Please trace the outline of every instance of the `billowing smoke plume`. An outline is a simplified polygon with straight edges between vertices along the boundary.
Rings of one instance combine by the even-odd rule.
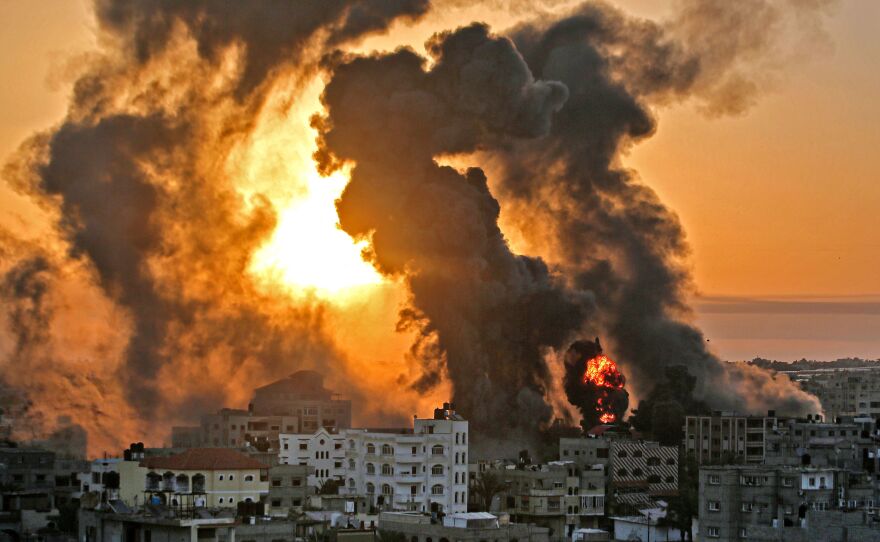
[[[762,32],[772,32],[779,13],[769,2],[685,2],[679,18],[667,25],[632,19],[603,4],[588,3],[558,20],[543,20],[516,28],[510,35],[536,77],[563,82],[570,93],[567,102],[554,118],[549,134],[537,141],[517,142],[488,152],[503,203],[516,209],[516,217],[528,217],[521,227],[524,236],[548,247],[548,257],[574,288],[595,293],[599,326],[611,342],[611,349],[637,393],[650,392],[657,369],[666,365],[683,363],[698,380],[698,394],[714,406],[754,412],[775,405],[789,412],[817,411],[817,402],[786,379],[773,379],[768,372],[743,374],[743,369],[720,361],[708,351],[702,333],[686,321],[689,311],[685,300],[692,287],[685,260],[689,250],[678,218],[660,202],[656,194],[620,166],[620,153],[635,141],[650,136],[656,127],[649,105],[694,96],[715,111],[740,111],[757,85],[748,83],[750,73],[740,64],[761,49],[743,36],[758,38]]]
[[[444,373],[453,381],[456,406],[483,435],[516,437],[518,431],[527,436],[551,420],[552,412],[545,400],[549,374],[542,357],[546,349],[560,347],[581,325],[591,305],[589,296],[562,288],[541,260],[511,253],[497,224],[499,205],[489,192],[484,173],[476,167],[463,172],[436,164],[436,155],[474,151],[495,140],[512,137],[533,138],[547,133],[551,116],[566,100],[566,88],[555,82],[536,81],[509,40],[490,35],[486,26],[476,24],[436,36],[427,45],[434,64],[426,71],[425,60],[409,50],[374,57],[347,59],[336,67],[322,97],[328,115],[315,121],[321,132],[318,158],[327,172],[346,160],[354,161],[350,182],[337,204],[341,227],[353,236],[372,238],[371,261],[383,274],[405,276],[411,296],[408,308],[401,313],[401,326],[418,329],[421,337],[413,351],[424,362],[425,376],[415,385],[429,387]]]
[[[215,0],[184,2],[161,0],[96,0],[95,11],[104,47],[75,84],[67,116],[57,130],[36,136],[23,146],[10,169],[19,188],[35,197],[56,218],[68,261],[80,264],[78,280],[94,287],[124,310],[128,334],[121,360],[100,375],[136,414],[107,403],[120,435],[100,441],[100,421],[88,420],[90,430],[99,434],[95,450],[143,437],[125,419],[160,420],[152,429],[167,432],[166,423],[229,402],[244,404],[252,387],[302,367],[337,366],[341,356],[324,331],[322,307],[317,303],[283,303],[256,287],[247,271],[253,254],[275,228],[275,208],[256,190],[245,196],[230,180],[231,154],[251,135],[272,86],[280,81],[294,99],[324,53],[349,40],[384,29],[397,18],[414,19],[426,11],[427,0],[277,1],[244,4]],[[43,357],[29,354],[32,345],[49,338],[26,331],[48,332],[50,315],[38,309],[48,286],[39,259],[23,265],[10,252],[4,298],[31,305],[25,328],[19,310],[10,321],[17,338],[15,369],[33,376],[30,382],[20,382],[35,404],[49,404],[53,395],[75,403],[90,391],[87,386],[69,396],[48,377]],[[81,372],[83,367],[113,353],[93,350],[89,360],[54,359],[55,375]]]
[[[546,351],[561,352],[579,333],[597,331],[609,337],[614,354],[638,393],[650,392],[653,372],[667,365],[685,365],[699,380],[698,394],[717,406],[750,412],[774,406],[789,413],[815,411],[818,402],[789,381],[724,363],[708,351],[701,332],[687,322],[690,313],[685,300],[692,286],[685,262],[688,250],[680,223],[652,191],[620,166],[619,152],[656,129],[649,105],[695,97],[710,112],[741,112],[759,87],[748,77],[758,75],[739,64],[740,39],[703,35],[699,18],[721,18],[733,36],[773,30],[778,12],[763,2],[752,2],[758,21],[746,16],[737,3],[686,2],[678,19],[666,25],[632,19],[601,3],[587,3],[568,16],[521,25],[510,33],[514,46],[477,25],[438,35],[426,45],[434,63],[430,69],[410,50],[369,58],[339,59],[322,99],[328,115],[315,121],[321,132],[319,158],[328,172],[344,161],[353,161],[352,181],[337,204],[342,228],[355,237],[372,239],[371,261],[383,274],[405,276],[411,293],[410,306],[401,313],[401,325],[422,332],[413,352],[425,365],[426,377],[415,385],[428,387],[444,369],[454,385],[456,403],[481,434],[512,435],[519,429],[527,433],[547,422],[551,410],[541,394],[547,389]],[[464,172],[437,165],[444,156],[457,155],[456,164],[477,158],[494,176],[488,178],[521,234],[545,260],[513,255],[498,230],[499,204],[487,189],[484,170],[471,168]],[[579,391],[569,385],[569,401],[580,406]],[[757,53],[752,46],[742,52],[747,60]]]

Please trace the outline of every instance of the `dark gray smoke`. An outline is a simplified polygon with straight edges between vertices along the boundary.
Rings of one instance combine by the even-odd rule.
[[[655,192],[620,166],[620,153],[634,142],[650,136],[656,128],[650,105],[694,95],[717,111],[740,111],[757,86],[741,84],[745,76],[740,63],[764,48],[741,39],[773,31],[778,12],[767,2],[685,2],[680,17],[668,25],[633,19],[601,3],[587,3],[559,20],[544,20],[516,28],[510,35],[536,77],[565,83],[570,97],[554,119],[549,135],[535,142],[515,142],[489,153],[503,203],[515,206],[523,222],[524,235],[549,243],[555,264],[575,288],[596,294],[600,326],[612,344],[611,351],[638,394],[649,392],[659,367],[683,363],[699,380],[698,392],[714,406],[748,411],[776,406],[793,413],[815,411],[815,399],[785,380],[774,380],[768,373],[748,375],[749,385],[738,384],[743,369],[722,362],[708,351],[702,332],[686,322],[689,314],[686,298],[693,286],[685,261],[689,251],[680,222],[659,200]],[[746,14],[744,4],[757,8]]]
[[[420,332],[414,354],[424,354],[424,344],[436,345],[423,360],[426,376],[416,386],[429,386],[445,371],[454,384],[455,403],[482,436],[515,438],[533,435],[553,414],[545,399],[549,375],[543,356],[548,348],[558,348],[581,326],[590,307],[589,296],[563,288],[540,259],[515,255],[510,251],[497,224],[499,205],[489,192],[483,171],[475,167],[463,172],[436,164],[433,158],[441,154],[471,152],[501,138],[536,138],[548,132],[550,116],[560,108],[568,93],[559,83],[535,80],[510,40],[490,35],[486,26],[477,24],[435,36],[427,46],[435,65],[426,71],[424,59],[408,49],[376,57],[347,59],[333,68],[333,77],[321,97],[328,114],[314,122],[320,128],[319,159],[327,172],[343,161],[354,161],[350,182],[337,205],[342,228],[356,238],[372,237],[372,262],[384,274],[406,277],[412,299],[401,315],[401,325]]]
[[[427,0],[276,0],[254,3],[202,0],[183,2],[166,0],[95,0],[95,11],[104,50],[89,63],[75,85],[67,116],[55,131],[32,138],[19,152],[16,184],[60,216],[59,229],[69,246],[69,260],[84,262],[106,295],[127,310],[132,332],[116,377],[140,419],[176,417],[223,404],[231,390],[237,393],[302,366],[316,367],[337,362],[339,355],[323,329],[322,308],[316,304],[282,305],[259,291],[246,276],[251,257],[274,229],[277,220],[271,204],[258,194],[246,201],[230,182],[225,166],[231,150],[250,135],[273,82],[281,77],[301,88],[323,54],[341,44],[387,28],[396,19],[415,19],[427,11]],[[227,375],[221,387],[203,378],[212,368]],[[40,361],[24,359],[25,366],[38,366]],[[143,436],[117,435],[120,440]]]

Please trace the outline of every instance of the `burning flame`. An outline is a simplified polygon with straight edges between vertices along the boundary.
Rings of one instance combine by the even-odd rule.
[[[625,384],[625,378],[622,373],[618,370],[616,363],[610,358],[603,353],[587,361],[583,379],[584,384],[590,383],[598,388],[605,388],[609,390],[613,390],[622,389]],[[601,395],[596,402],[596,410],[599,415],[600,422],[605,423],[613,423],[616,419],[616,415],[610,410],[610,406]]]

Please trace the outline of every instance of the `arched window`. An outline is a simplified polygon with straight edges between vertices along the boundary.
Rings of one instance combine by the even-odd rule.
[[[157,473],[153,472],[149,472],[146,476],[146,489],[151,490],[159,490],[162,476]]]
[[[192,477],[192,491],[195,493],[203,493],[205,490],[205,485],[206,479],[203,474],[199,473]]]
[[[387,476],[393,475],[393,470],[391,465],[389,464],[383,464],[381,468],[382,475]]]
[[[229,473],[228,478],[230,481],[234,480],[234,474],[230,474]]]
[[[223,504],[224,502],[224,498],[222,497],[221,496],[218,500],[219,504]]]
[[[432,495],[443,495],[444,493],[444,488],[441,484],[436,484],[432,486],[431,491]]]
[[[376,452],[375,445],[371,443],[366,445],[366,453],[369,454],[375,454]]]
[[[353,478],[349,478],[348,483],[348,487],[353,489],[356,487],[356,483],[354,479]]]
[[[249,474],[250,475],[245,475],[244,480],[244,481],[249,482],[255,481],[254,480],[254,476]]]
[[[352,438],[350,441],[349,439],[349,447],[350,449],[354,449],[355,447],[355,442]]]
[[[460,438],[459,433],[456,433],[455,436],[455,444],[458,445],[459,443]]]
[[[383,484],[382,487],[382,494],[385,495],[392,495],[393,491],[392,487],[388,484]]]
[[[441,444],[437,444],[433,446],[432,447],[432,455],[443,455],[444,453],[444,448]]]
[[[162,479],[163,490],[169,491],[174,490],[174,473],[168,471],[163,474]]]
[[[371,495],[375,493],[375,485],[372,483],[367,483],[366,486],[366,493]]]
[[[622,468],[617,471],[618,476],[623,477],[625,477],[629,475],[629,474],[627,470],[628,469]]]
[[[444,473],[444,469],[443,465],[437,464],[438,465],[433,465],[432,468],[431,472],[433,476],[442,476]]]
[[[567,508],[567,512],[568,514],[572,514],[573,512],[573,507],[569,505]]]
[[[388,444],[384,444],[382,447],[382,454],[385,455],[393,455],[394,452],[392,446]]]
[[[348,465],[349,463],[349,470],[354,470],[356,466],[354,459],[350,459]]]
[[[181,493],[189,493],[189,488],[190,482],[189,477],[185,474],[181,473],[176,476],[176,490]]]
[[[454,456],[454,462],[455,464],[459,464],[459,454],[457,451]]]
[[[375,465],[371,463],[367,463],[366,466],[366,473],[369,475],[375,475]]]

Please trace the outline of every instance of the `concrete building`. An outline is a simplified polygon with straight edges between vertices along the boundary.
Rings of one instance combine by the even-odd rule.
[[[308,479],[308,485],[314,488],[319,488],[329,480],[342,480],[345,476],[347,469],[345,465],[346,453],[345,445],[347,438],[342,435],[333,433],[323,428],[311,434],[282,434],[278,437],[280,441],[279,458],[279,464],[307,466],[313,470]]]
[[[832,467],[854,471],[863,470],[872,475],[876,470],[878,439],[874,437],[859,424],[854,422],[834,424],[799,420],[788,420],[779,425],[778,429],[768,433],[766,437],[765,464],[774,465]]]
[[[171,506],[233,507],[242,502],[263,502],[268,498],[269,490],[268,466],[234,450],[222,448],[194,448],[173,456],[163,457],[149,457],[140,462],[148,471],[145,476],[144,487],[151,501]]]
[[[761,529],[772,528],[784,530],[790,527],[802,528],[808,511],[847,510],[872,510],[874,506],[873,486],[870,477],[833,468],[740,465],[736,466],[709,466],[700,468],[699,483],[699,528],[701,540],[722,540],[736,541],[752,538],[752,534]]]
[[[876,419],[880,418],[880,368],[850,368],[848,369],[823,369],[787,372],[789,377],[799,383],[804,390],[817,396],[821,402],[825,418],[832,421],[842,417],[868,416]]]
[[[699,464],[717,463],[724,462],[730,463],[734,461],[751,464],[759,464],[764,461],[767,435],[778,428],[785,420],[777,417],[771,410],[767,416],[746,416],[728,412],[717,412],[709,416],[685,416],[684,445],[686,453],[693,454]]]
[[[493,502],[492,511],[509,514],[513,521],[548,527],[550,540],[562,540],[571,537],[576,530],[586,528],[596,528],[605,511],[605,474],[601,465],[583,468],[573,461],[560,461],[537,465],[507,465],[493,470],[505,488]]]
[[[444,517],[442,523],[433,521],[430,516],[411,512],[382,512],[379,516],[379,531],[383,534],[395,533],[401,535],[409,542],[465,542],[469,541],[482,542],[490,540],[494,542],[546,542],[550,541],[548,528],[533,525],[512,523],[505,519],[484,512],[451,514]]]
[[[278,517],[286,517],[291,512],[301,512],[308,501],[309,497],[315,493],[315,487],[308,485],[308,479],[314,470],[312,467],[295,464],[291,465],[281,464],[270,467],[269,472],[269,493],[268,502],[270,515]]]
[[[129,460],[122,458],[105,458],[92,461],[88,472],[80,475],[80,493],[91,508],[101,503],[119,499],[129,506],[135,506],[143,503],[144,495],[144,481],[149,470],[141,465],[141,459]]]
[[[249,409],[253,414],[263,416],[289,416],[297,418],[297,427],[293,430],[284,429],[285,433],[312,433],[321,428],[337,430],[351,427],[351,401],[337,398],[336,394],[324,387],[322,374],[312,371],[298,371],[286,378],[256,389]]]
[[[25,447],[0,447],[0,483],[20,491],[39,490],[53,490],[55,482],[54,477],[55,453],[41,448]]]
[[[467,511],[468,491],[468,424],[448,403],[442,408],[436,409],[433,418],[414,418],[412,430],[343,430],[340,434],[344,438],[345,468],[343,494],[368,495],[374,506],[382,510],[403,510],[424,512],[461,513]]]
[[[172,426],[172,446],[179,448],[206,447],[219,447],[238,448],[276,454],[280,448],[280,434],[311,434],[323,428],[335,433],[351,426],[351,401],[337,398],[333,392],[324,387],[322,374],[312,371],[299,371],[286,378],[256,389],[248,410],[225,408],[213,414],[203,415],[199,426]]]
[[[119,510],[109,508],[105,510],[81,510],[79,516],[79,542],[235,542],[236,517],[232,514],[215,517],[210,514],[185,516],[174,514],[171,510],[136,511],[125,508]]]
[[[613,492],[616,514],[638,515],[639,510],[656,508],[656,500],[676,496],[678,492],[678,447],[662,446],[655,442],[636,440],[627,440],[617,439],[611,441],[609,470],[610,474],[610,482],[609,491]]]

